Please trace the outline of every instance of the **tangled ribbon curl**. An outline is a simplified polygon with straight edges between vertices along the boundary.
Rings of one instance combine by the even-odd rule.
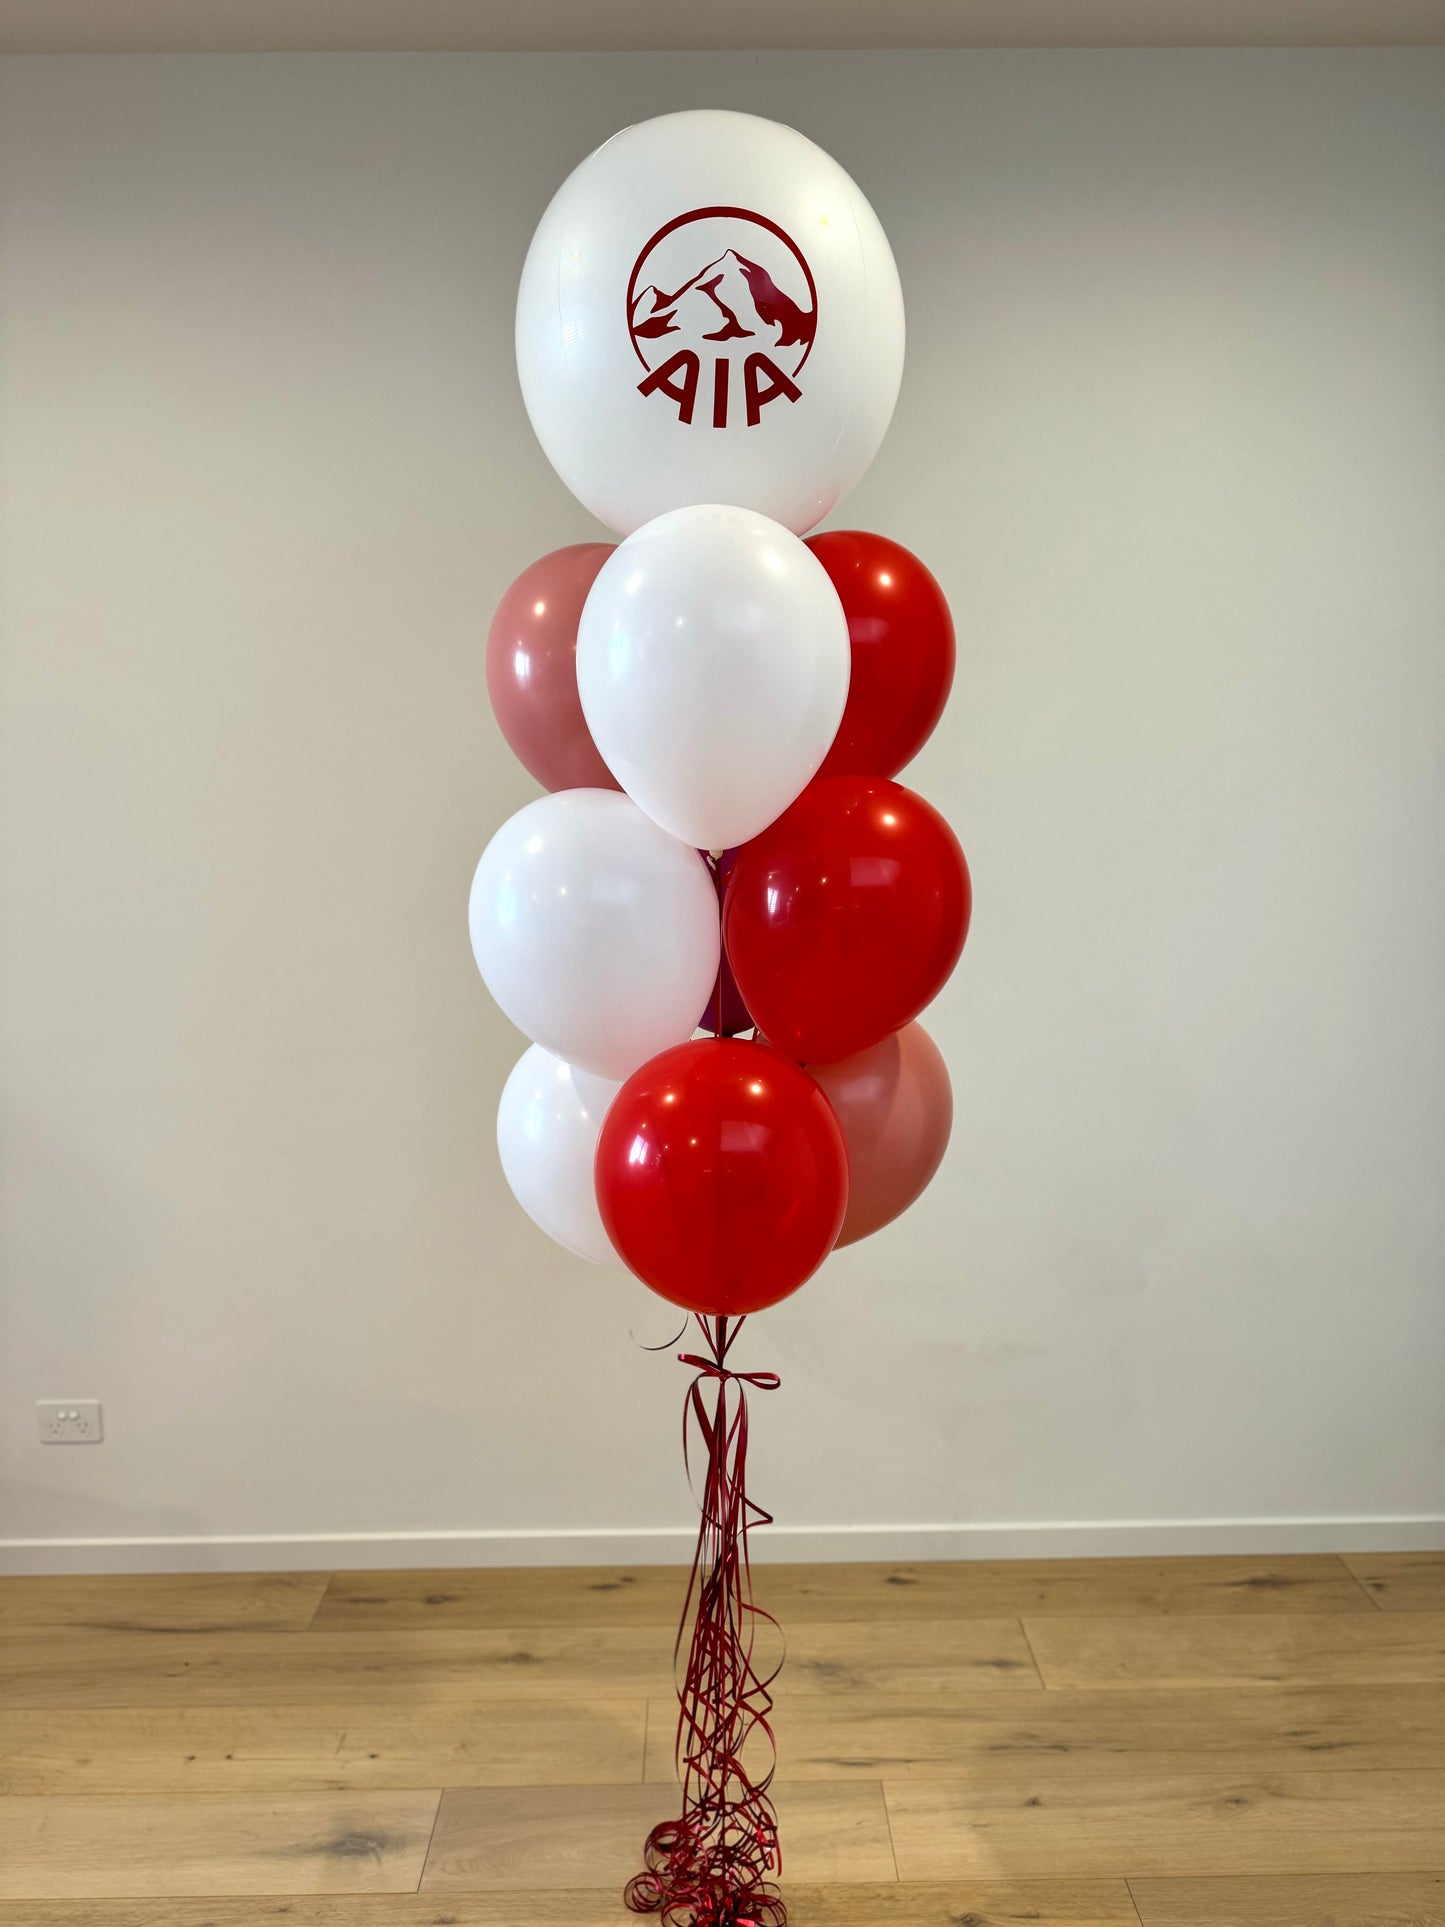
[[[734,1372],[726,1362],[744,1320],[698,1317],[707,1354],[680,1353],[680,1361],[695,1373],[684,1404],[684,1456],[691,1477],[695,1441],[706,1451],[697,1546],[675,1650],[675,1665],[688,1643],[687,1666],[678,1687],[677,1755],[683,1794],[681,1818],[656,1825],[645,1843],[645,1867],[623,1891],[632,1912],[659,1914],[661,1927],[786,1927],[786,1910],[775,1883],[781,1864],[776,1815],[769,1791],[776,1765],[771,1692],[783,1660],[763,1673],[754,1661],[755,1640],[760,1624],[777,1629],[777,1621],[753,1603],[747,1533],[772,1518],[745,1493],[748,1422],[747,1389],[775,1390],[781,1381],[773,1372]]]

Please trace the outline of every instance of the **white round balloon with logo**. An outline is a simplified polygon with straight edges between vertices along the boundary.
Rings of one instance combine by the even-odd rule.
[[[858,187],[830,156],[793,129],[748,115],[710,110],[672,114],[625,129],[588,157],[559,189],[537,229],[523,270],[515,328],[523,399],[542,447],[568,488],[600,519],[624,535],[668,510],[700,502],[753,508],[798,534],[815,526],[866,470],[891,419],[902,371],[905,321],[896,267],[882,227]]]

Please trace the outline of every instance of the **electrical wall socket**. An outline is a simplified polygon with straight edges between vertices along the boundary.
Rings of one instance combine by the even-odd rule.
[[[100,1443],[103,1437],[101,1404],[93,1400],[52,1400],[37,1402],[36,1410],[38,1435],[41,1443],[52,1444],[74,1443],[79,1444]]]

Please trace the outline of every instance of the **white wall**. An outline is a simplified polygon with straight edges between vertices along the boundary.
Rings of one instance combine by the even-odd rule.
[[[3,74],[3,546],[3,1520],[11,1565],[678,1555],[691,1511],[676,1450],[682,1368],[633,1346],[671,1336],[668,1308],[546,1245],[505,1193],[490,1135],[504,1070],[521,1047],[476,980],[463,918],[470,870],[490,830],[533,792],[489,718],[481,664],[487,616],[510,575],[543,550],[593,532],[531,441],[511,371],[511,302],[525,242],[554,185],[595,142],[626,121],[682,105],[731,105],[795,122],[857,174],[894,240],[910,310],[910,364],[893,433],[841,518],[909,542],[940,574],[958,615],[962,663],[950,715],[911,776],[959,828],[977,883],[975,934],[932,1019],[957,1083],[956,1141],[926,1202],[752,1327],[749,1357],[785,1379],[757,1411],[754,1480],[797,1552],[1419,1543],[1441,1536],[1441,934],[1444,59],[1414,52],[14,60]],[[109,1433],[98,1450],[38,1446],[36,1398],[101,1396]]]

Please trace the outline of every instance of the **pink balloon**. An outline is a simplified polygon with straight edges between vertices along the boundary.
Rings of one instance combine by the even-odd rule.
[[[566,547],[543,556],[520,575],[506,591],[491,624],[486,645],[486,677],[491,704],[509,746],[532,775],[549,791],[585,787],[621,788],[598,753],[584,719],[578,693],[575,662],[578,625],[587,594],[614,544],[590,543]]]
[[[840,1247],[867,1237],[901,1215],[925,1189],[938,1168],[950,1138],[953,1110],[951,1087],[943,1056],[919,1023],[914,1022],[863,1051],[835,1062],[806,1066],[831,1102],[842,1128],[849,1158],[850,1182],[848,1209],[836,1244]]]

